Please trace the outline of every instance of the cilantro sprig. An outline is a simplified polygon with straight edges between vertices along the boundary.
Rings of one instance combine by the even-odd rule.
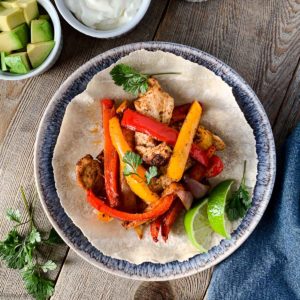
[[[127,151],[123,157],[123,161],[125,164],[123,171],[124,176],[135,175],[139,177],[143,181],[145,180],[139,175],[137,170],[140,165],[142,164],[142,160],[141,156],[131,151]],[[158,171],[156,166],[152,166],[146,171],[145,175],[146,179],[146,183],[149,185],[151,181],[151,179],[158,175]]]
[[[247,211],[251,206],[252,202],[252,200],[249,193],[249,190],[245,183],[246,177],[245,179],[246,169],[246,162],[245,160],[244,165],[243,175],[242,178],[241,183],[237,191],[234,192],[231,197],[228,201],[226,206],[226,210],[227,216],[230,221],[232,221],[236,220],[240,218],[243,218]]]
[[[145,93],[147,92],[149,86],[148,85],[148,80],[150,76],[159,75],[179,74],[181,73],[174,72],[170,72],[150,74],[144,74],[139,72],[133,68],[125,64],[118,64],[112,69],[110,73],[116,85],[121,86],[122,86],[125,91],[132,94],[136,96],[140,93],[144,94]]]
[[[10,208],[6,213],[7,218],[14,223],[13,227],[8,233],[5,239],[0,242],[0,259],[6,263],[7,267],[20,270],[27,292],[36,299],[41,300],[46,299],[52,295],[54,291],[54,283],[51,279],[46,278],[44,274],[52,270],[56,270],[56,264],[51,260],[41,263],[38,254],[38,248],[44,244],[52,245],[62,243],[62,241],[53,228],[46,239],[46,233],[39,232],[34,221],[34,203],[29,203],[27,199],[23,188],[21,186],[21,194],[26,212],[26,219],[23,223],[21,219],[21,214],[19,210]],[[21,235],[17,228],[27,226],[26,234]]]

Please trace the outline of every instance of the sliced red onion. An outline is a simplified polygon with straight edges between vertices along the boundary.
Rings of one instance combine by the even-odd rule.
[[[183,190],[179,190],[175,192],[179,198],[184,206],[186,210],[189,210],[192,204],[194,198],[191,192]]]
[[[204,197],[207,193],[209,189],[209,186],[203,184],[185,175],[184,178],[184,180],[189,190],[196,199],[198,199]]]

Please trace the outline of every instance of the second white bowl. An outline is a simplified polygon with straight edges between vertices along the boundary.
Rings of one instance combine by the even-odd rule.
[[[104,39],[117,37],[122,35],[128,32],[134,28],[142,19],[146,13],[152,0],[143,0],[137,13],[130,21],[119,27],[114,29],[106,30],[97,30],[89,27],[80,22],[72,13],[66,5],[64,0],[55,0],[55,3],[59,11],[65,20],[74,28],[84,34],[93,37],[98,38],[102,38]]]

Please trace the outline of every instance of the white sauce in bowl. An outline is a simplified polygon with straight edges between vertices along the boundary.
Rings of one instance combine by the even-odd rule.
[[[142,2],[142,0],[65,0],[66,5],[70,10],[75,15],[77,19],[87,26],[95,29],[102,30],[108,30],[117,28],[129,22],[137,13]]]

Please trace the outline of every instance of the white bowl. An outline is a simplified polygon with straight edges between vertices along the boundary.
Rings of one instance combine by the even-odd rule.
[[[89,27],[80,22],[73,14],[66,5],[64,0],[55,0],[55,3],[59,11],[65,20],[74,28],[80,32],[86,35],[97,38],[102,38],[104,39],[117,37],[122,35],[128,32],[134,28],[142,19],[146,13],[151,2],[151,0],[143,0],[137,13],[130,21],[117,28],[108,30],[97,30]]]
[[[48,0],[37,0],[38,4],[43,7],[51,18],[54,30],[54,37],[55,45],[51,52],[45,61],[38,67],[25,74],[13,74],[8,72],[4,72],[0,71],[0,79],[5,80],[21,80],[29,78],[43,73],[52,67],[57,60],[61,52],[62,48],[62,37],[61,26],[58,14],[53,4]]]

